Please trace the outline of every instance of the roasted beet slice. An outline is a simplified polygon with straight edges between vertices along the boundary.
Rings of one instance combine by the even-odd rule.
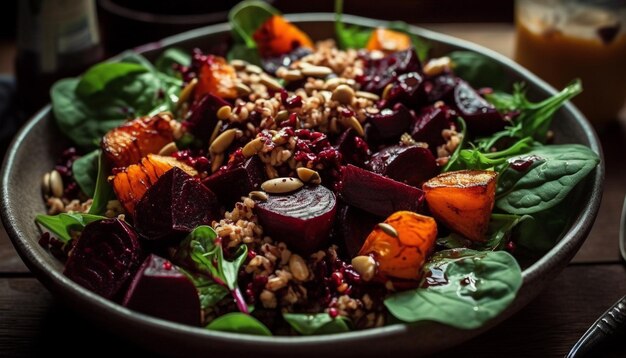
[[[382,58],[372,58],[367,55],[364,56],[365,63],[364,74],[356,79],[358,83],[362,85],[362,90],[379,94],[381,94],[385,87],[392,82],[399,76],[405,73],[414,72],[421,72],[421,64],[417,55],[413,47],[409,49],[392,53]]]
[[[257,156],[248,159],[240,165],[232,168],[224,168],[219,170],[210,176],[203,180],[203,184],[210,189],[217,195],[219,202],[229,208],[233,206],[236,202],[240,201],[242,196],[247,196],[249,192],[258,189],[260,185],[265,179],[262,164]]]
[[[403,133],[408,131],[413,119],[413,117],[407,107],[401,103],[397,103],[392,109],[388,108],[382,109],[379,113],[368,116],[368,120],[376,130],[378,137],[384,140],[393,139],[398,139]]]
[[[495,108],[495,107],[478,94],[467,82],[460,80],[454,90],[454,106],[458,113],[466,122],[468,130],[474,135],[484,136],[492,134],[503,129],[507,125],[507,121],[503,117]]]
[[[417,212],[421,212],[423,204],[424,196],[422,190],[355,166],[351,165],[347,165],[341,169],[341,182],[338,186],[338,196],[348,204],[356,207],[378,216],[386,217],[399,210],[405,210]]]
[[[270,195],[267,201],[257,202],[256,211],[260,222],[266,234],[279,241],[285,242],[290,249],[302,254],[310,254],[324,245],[328,240],[336,212],[336,199],[334,193],[323,186],[319,185],[311,187],[305,187],[294,193],[287,195]]]
[[[452,112],[446,105],[433,105],[428,107],[423,108],[421,112],[416,116],[411,126],[410,133],[414,140],[418,142],[427,142],[432,150],[436,150],[436,147],[445,143],[442,133],[443,130],[453,128],[454,124],[452,121]]]
[[[385,100],[387,107],[397,103],[401,103],[412,108],[420,108],[427,100],[427,96],[424,87],[424,79],[418,72],[410,72],[399,76],[393,83]]]
[[[446,100],[452,98],[452,94],[457,84],[458,78],[451,74],[443,74],[434,78],[427,80],[424,87],[427,94],[428,100],[429,102],[433,103],[440,100]]]
[[[113,299],[139,266],[141,262],[142,256],[139,241],[135,232],[127,223],[118,219],[105,219],[100,221],[96,221],[86,225],[75,245],[65,265],[64,274],[72,280],[84,287],[108,299]]]
[[[190,132],[197,138],[207,143],[218,121],[217,114],[218,109],[226,105],[230,104],[219,97],[209,93],[202,97],[199,101],[195,102],[191,109],[191,114],[187,120],[183,123]]]
[[[343,164],[353,164],[360,167],[363,167],[370,157],[371,153],[367,144],[361,137],[357,135],[354,129],[350,128],[343,132],[337,141],[336,148],[341,154]]]
[[[145,260],[135,275],[125,296],[123,302],[124,306],[143,313],[164,319],[194,326],[199,326],[201,317],[199,296],[196,287],[188,277],[169,261],[151,253]]]
[[[155,184],[148,189],[135,208],[135,226],[141,237],[147,240],[156,240],[182,237],[199,225],[207,225],[219,216],[219,206],[216,196],[198,180],[193,178],[179,168],[173,168],[159,178]]]
[[[398,145],[385,148],[373,155],[369,163],[368,168],[373,172],[383,175],[400,182],[420,188],[423,183],[439,173],[439,168],[433,155],[429,149],[415,145],[411,146],[403,146]]]
[[[379,217],[349,205],[342,205],[337,214],[337,219],[335,220],[336,232],[344,244],[348,257],[353,257],[357,255],[367,237],[378,223],[383,222],[385,218]]]

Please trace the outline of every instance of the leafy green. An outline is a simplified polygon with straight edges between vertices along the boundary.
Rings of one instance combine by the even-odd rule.
[[[75,160],[72,165],[72,170],[73,176],[78,185],[87,196],[92,197],[95,191],[96,183],[98,172],[98,166],[99,150],[95,150]]]
[[[330,317],[328,313],[308,314],[287,313],[283,313],[283,317],[290,325],[294,330],[303,335],[314,335],[340,333],[350,331],[349,324],[349,320],[341,316],[334,318]]]
[[[523,221],[529,217],[527,216],[520,216],[516,215],[492,213],[490,220],[488,229],[486,234],[487,240],[485,243],[480,243],[474,247],[475,249],[496,251],[497,250],[502,250],[507,243],[513,229]]]
[[[453,64],[454,73],[461,78],[477,88],[488,87],[498,90],[504,90],[508,84],[507,77],[501,64],[489,57],[479,53],[471,51],[454,51],[448,54]]]
[[[410,322],[434,321],[462,329],[472,329],[477,328],[498,315],[513,301],[522,283],[521,269],[514,257],[504,251],[486,251],[482,252],[466,249],[453,249],[436,252],[424,267],[425,278],[419,288],[394,294],[385,299],[384,303],[392,315],[401,321]],[[442,282],[427,284],[429,277],[442,277]]]
[[[227,60],[231,61],[235,59],[243,60],[249,63],[254,64],[260,66],[261,64],[261,59],[257,48],[249,48],[246,44],[242,43],[235,43],[230,49],[227,55]]]
[[[265,1],[249,0],[247,1],[243,1],[233,7],[229,13],[228,18],[233,30],[233,34],[236,40],[242,40],[247,47],[255,50],[257,46],[253,36],[254,32],[268,19],[274,15],[278,15],[281,13],[279,12]]]
[[[567,144],[565,145],[554,145],[538,147],[521,156],[510,158],[509,163],[518,160],[525,161],[530,160],[534,162],[526,169],[521,171],[509,165],[504,169],[500,175],[496,192],[496,207],[511,214],[531,214],[546,210],[553,207],[562,201],[576,185],[583,179],[596,167],[600,160],[597,154],[587,147],[577,144]]]
[[[497,92],[486,96],[486,99],[492,103],[501,112],[519,111],[519,114],[514,118],[512,126],[506,128],[502,131],[496,133],[489,137],[478,140],[478,149],[483,152],[487,152],[500,141],[507,138],[519,139],[527,137],[532,137],[537,141],[541,143],[545,143],[550,125],[554,114],[565,102],[582,92],[582,86],[580,80],[576,80],[569,85],[560,92],[555,95],[540,102],[535,103],[531,102],[526,98],[524,86],[519,84],[514,85],[514,94],[505,94]]]
[[[82,77],[76,88],[76,94],[80,97],[88,97],[104,90],[113,81],[119,78],[130,75],[134,75],[146,72],[148,69],[140,65],[141,64],[121,62],[104,62],[95,65],[85,72]]]
[[[189,66],[191,63],[191,57],[188,52],[178,48],[169,48],[163,52],[155,62],[155,66],[157,70],[172,77],[176,77],[178,73],[174,68],[174,64],[185,66]]]
[[[535,144],[532,137],[526,137],[518,141],[511,146],[503,150],[494,152],[483,153],[477,149],[465,149],[460,151],[457,160],[457,167],[462,169],[483,170],[493,168],[504,164],[510,157],[528,152]]]
[[[253,317],[249,315],[238,312],[231,312],[217,318],[207,325],[206,329],[210,330],[257,335],[268,336],[272,336],[271,331],[262,323]]]
[[[536,255],[546,252],[552,248],[561,237],[564,229],[572,218],[576,216],[577,212],[576,206],[572,205],[575,196],[570,194],[564,201],[550,209],[529,215],[524,215],[522,220],[516,229],[515,238],[515,242],[519,248],[526,250],[532,255]]]
[[[181,244],[181,249],[177,255],[178,261],[184,261],[190,256],[198,271],[209,274],[215,282],[227,288],[233,296],[240,310],[245,313],[249,313],[247,307],[237,284],[238,273],[240,268],[247,256],[247,245],[241,245],[233,255],[233,261],[229,261],[225,259],[221,241],[216,240],[217,235],[211,226],[199,226],[193,230]]]
[[[98,156],[98,164],[97,175],[92,200],[93,198],[92,204],[89,210],[89,214],[103,215],[106,212],[108,201],[114,198],[113,190],[108,180],[110,169],[108,164],[101,151]]]
[[[72,232],[82,231],[87,224],[104,219],[105,217],[97,215],[78,213],[63,213],[56,215],[36,215],[36,221],[47,229],[60,240],[65,243],[66,243],[72,239]]]
[[[180,267],[178,269],[190,279],[198,291],[201,309],[205,310],[214,306],[229,294],[228,290],[225,287],[218,284],[205,275],[190,272]]]

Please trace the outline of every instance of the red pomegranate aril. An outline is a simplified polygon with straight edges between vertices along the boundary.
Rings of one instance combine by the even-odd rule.
[[[328,313],[331,318],[336,318],[338,315],[338,310],[336,308],[332,307],[333,308],[329,308]]]

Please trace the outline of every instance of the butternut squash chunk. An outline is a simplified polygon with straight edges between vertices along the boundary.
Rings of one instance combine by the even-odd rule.
[[[411,47],[411,39],[407,34],[379,27],[373,31],[366,46],[366,50],[378,50],[386,53],[390,53],[405,50]]]
[[[261,26],[253,35],[255,41],[262,57],[274,57],[289,53],[299,47],[303,47],[313,49],[313,43],[309,36],[294,25],[290,23],[280,16],[274,15],[264,22]]]

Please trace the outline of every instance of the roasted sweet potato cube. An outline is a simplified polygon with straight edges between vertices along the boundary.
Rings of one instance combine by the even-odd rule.
[[[113,188],[119,201],[128,214],[133,215],[135,206],[141,199],[146,191],[157,181],[159,177],[172,168],[177,167],[183,170],[188,174],[192,176],[198,175],[196,170],[186,164],[171,157],[160,156],[155,154],[150,154],[142,159],[140,163],[128,166],[125,170],[115,174],[111,180]]]
[[[380,27],[373,31],[366,46],[366,50],[379,50],[388,53],[405,50],[411,47],[411,39],[407,34]]]
[[[421,269],[427,257],[434,247],[437,234],[437,224],[433,218],[408,211],[398,211],[389,216],[383,223],[377,225],[367,238],[358,255],[372,255],[378,265],[378,276],[384,280],[388,279],[392,280],[396,279],[418,281],[421,276]]]
[[[195,90],[195,99],[199,100],[205,95],[209,93],[223,99],[233,99],[237,97],[237,91],[235,85],[237,79],[235,69],[227,63],[223,57],[208,55],[205,63],[203,63],[199,71],[199,82]]]
[[[428,206],[434,217],[443,223],[451,230],[464,236],[472,241],[484,241],[495,199],[496,182],[497,174],[492,171],[464,170],[459,171],[443,173],[424,183],[423,188]]]
[[[309,36],[294,25],[285,20],[282,16],[274,15],[264,22],[253,35],[255,41],[260,53],[264,57],[274,57],[289,53],[299,47],[303,47],[313,49],[313,43]]]

